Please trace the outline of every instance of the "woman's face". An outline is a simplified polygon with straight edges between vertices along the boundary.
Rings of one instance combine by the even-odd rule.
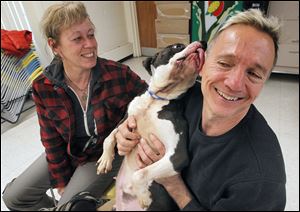
[[[72,70],[76,69],[79,70],[89,70],[96,65],[97,55],[97,42],[95,38],[94,32],[94,28],[92,24],[88,18],[83,21],[83,22],[75,24],[69,28],[62,30],[60,37],[59,43],[55,47],[54,49],[59,55],[62,59],[65,69]]]

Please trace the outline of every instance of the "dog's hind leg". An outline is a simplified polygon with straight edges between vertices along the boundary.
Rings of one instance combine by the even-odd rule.
[[[97,174],[101,174],[106,173],[112,169],[112,160],[113,162],[115,152],[114,151],[114,147],[116,146],[116,142],[115,135],[117,133],[117,129],[116,127],[104,141],[103,146],[103,152],[96,165],[98,165],[97,172]]]
[[[138,181],[149,181],[161,178],[172,176],[178,174],[176,173],[179,173],[174,170],[172,162],[170,160],[170,156],[166,154],[163,158],[148,166],[144,168],[137,170],[133,175],[133,179],[135,182]]]
[[[142,169],[140,169],[135,172],[134,173],[132,177],[132,190],[138,199],[139,202],[143,208],[148,207],[151,203],[152,201],[150,197],[151,193],[149,191],[149,187],[151,184],[153,180],[166,177],[172,176],[178,173],[174,170],[174,169],[172,164],[170,160],[170,154],[168,155],[166,154],[162,159]]]

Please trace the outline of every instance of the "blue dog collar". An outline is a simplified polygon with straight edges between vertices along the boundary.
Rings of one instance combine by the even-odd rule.
[[[147,91],[150,95],[152,98],[159,100],[169,101],[169,99],[164,98],[157,95],[148,89]]]

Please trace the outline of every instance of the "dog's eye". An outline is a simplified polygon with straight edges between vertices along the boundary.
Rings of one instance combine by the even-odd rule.
[[[174,44],[172,47],[172,49],[176,51],[180,51],[184,49],[185,47],[185,45],[183,44],[178,43],[180,44]]]

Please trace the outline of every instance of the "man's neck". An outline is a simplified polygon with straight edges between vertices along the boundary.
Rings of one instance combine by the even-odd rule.
[[[211,112],[205,111],[205,108],[203,108],[202,115],[202,122],[201,124],[202,130],[206,135],[211,136],[218,136],[224,134],[233,128],[244,118],[247,113],[248,110],[242,113],[240,113],[234,116],[228,117],[223,117],[217,116]]]

